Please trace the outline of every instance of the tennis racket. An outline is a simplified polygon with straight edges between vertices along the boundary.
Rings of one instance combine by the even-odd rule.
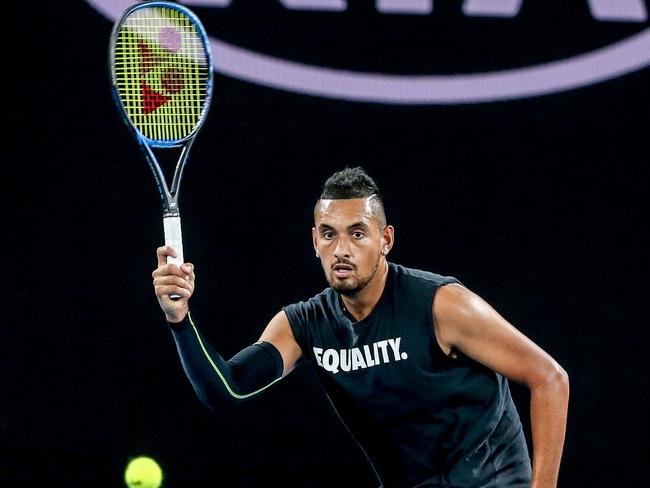
[[[181,179],[194,138],[206,118],[212,95],[212,67],[210,50],[205,31],[196,15],[186,8],[175,3],[154,1],[137,4],[126,10],[116,22],[111,33],[109,53],[113,96],[124,120],[132,130],[154,175],[162,201],[165,244],[176,250],[177,258],[169,256],[167,262],[179,265],[184,262],[179,200]],[[181,148],[170,188],[153,149]]]

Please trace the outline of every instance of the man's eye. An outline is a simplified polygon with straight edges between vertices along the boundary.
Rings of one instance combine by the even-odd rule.
[[[326,232],[324,233],[323,234],[323,238],[328,239],[328,240],[333,238],[333,232]]]
[[[363,232],[357,231],[352,234],[354,238],[360,239],[364,237],[365,236]]]

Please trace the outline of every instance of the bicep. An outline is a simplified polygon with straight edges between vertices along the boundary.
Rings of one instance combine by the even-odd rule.
[[[294,369],[297,362],[302,356],[302,350],[296,341],[286,314],[284,311],[279,311],[273,318],[266,327],[259,340],[272,344],[280,353],[282,357],[284,365],[283,377],[287,375]]]
[[[477,295],[460,285],[448,285],[438,290],[433,307],[434,322],[438,338],[441,342],[462,352],[462,353],[514,381],[525,384],[531,388],[537,384],[545,381],[562,368],[543,350],[513,326],[486,302]]]

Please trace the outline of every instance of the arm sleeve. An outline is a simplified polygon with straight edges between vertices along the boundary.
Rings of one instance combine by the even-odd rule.
[[[173,335],[183,368],[195,391],[203,403],[214,411],[222,410],[260,393],[282,378],[284,365],[280,353],[271,343],[259,342],[245,348],[228,361],[224,360],[201,336],[189,313],[181,323],[169,324]]]

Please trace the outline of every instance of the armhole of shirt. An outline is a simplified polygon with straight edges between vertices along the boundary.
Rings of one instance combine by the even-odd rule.
[[[448,361],[454,361],[456,360],[447,355],[441,346],[438,340],[435,328],[435,324],[433,316],[433,308],[437,293],[439,289],[447,285],[456,283],[462,285],[457,279],[450,279],[435,285],[432,293],[427,316],[428,318],[428,328],[432,338],[434,349],[439,352],[440,357]]]
[[[302,356],[298,361],[296,365],[297,367],[305,363],[310,361],[309,351],[306,344],[306,334],[302,324],[295,316],[295,314],[287,310],[291,305],[282,308],[288,320],[295,340],[302,352]]]

